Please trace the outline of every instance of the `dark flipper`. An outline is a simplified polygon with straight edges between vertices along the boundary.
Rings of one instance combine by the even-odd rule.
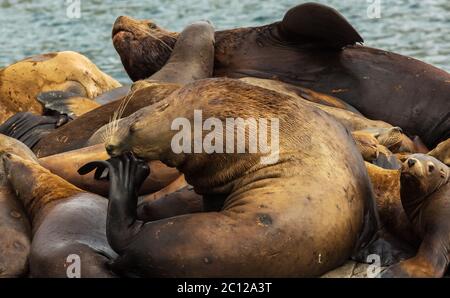
[[[37,96],[37,100],[43,105],[45,115],[55,116],[58,115],[68,115],[71,119],[75,119],[83,114],[100,106],[98,103],[90,99],[71,92],[63,91],[50,91],[41,93]]]
[[[143,183],[150,173],[150,169],[147,163],[134,157],[131,153],[126,153],[120,156],[111,158],[107,161],[97,161],[89,163],[78,170],[80,174],[86,174],[96,169],[96,177],[97,179],[102,175],[97,173],[103,173],[106,167],[109,171],[108,178],[110,182],[109,201],[107,223],[107,238],[111,246],[116,252],[121,253],[134,235],[138,233],[143,223],[137,219],[138,192]]]
[[[20,141],[30,148],[32,149],[39,141],[42,138],[46,135],[69,121],[68,117],[66,115],[50,116],[42,116],[33,114],[29,112],[21,112],[11,117],[0,126],[0,133],[16,139]]]
[[[321,4],[313,3],[306,3],[297,6],[289,10],[285,15],[283,21],[279,24],[281,31],[288,39],[296,41],[305,41],[316,42],[321,46],[339,49],[349,45],[353,45],[359,42],[363,42],[362,38],[359,34],[353,27],[339,12],[332,8]]]

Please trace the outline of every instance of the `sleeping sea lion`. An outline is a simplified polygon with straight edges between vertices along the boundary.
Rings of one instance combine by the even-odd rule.
[[[278,80],[326,94],[337,96],[355,108],[368,118],[381,120],[403,128],[406,134],[420,136],[426,145],[432,148],[440,142],[450,137],[450,73],[414,59],[389,52],[358,45],[364,41],[354,28],[335,9],[316,3],[305,3],[297,6],[289,10],[281,21],[268,25],[250,28],[241,28],[216,32],[214,75],[236,78],[254,77]],[[147,78],[160,69],[166,62],[177,39],[178,33],[168,31],[147,20],[140,21],[127,17],[118,17],[113,28],[113,43],[129,76],[134,81]]]
[[[318,276],[340,265],[361,248],[372,242],[378,223],[370,183],[363,161],[349,133],[329,115],[289,96],[231,79],[205,79],[188,84],[157,104],[144,108],[120,121],[118,130],[104,145],[113,158],[108,162],[90,163],[79,170],[83,174],[95,169],[109,167],[110,191],[107,233],[109,243],[120,256],[113,263],[113,268],[125,274],[136,276],[247,277]],[[171,140],[175,133],[171,128],[171,121],[180,117],[192,123],[194,110],[201,110],[205,119],[213,117],[224,123],[228,117],[279,119],[279,159],[272,164],[260,163],[263,153],[247,153],[240,154],[174,153],[171,148]],[[159,160],[180,170],[197,193],[203,196],[204,212],[183,215],[144,223],[136,218],[137,191],[149,171],[145,162],[136,159],[133,155],[146,160]],[[268,138],[277,139],[276,134],[271,134]]]
[[[2,103],[0,106],[0,123],[2,123],[8,118],[14,114],[20,112],[32,112],[36,114],[43,114],[43,108],[37,97],[41,92],[52,91],[63,91],[67,92],[91,99],[109,90],[120,87],[118,82],[100,70],[87,58],[79,53],[67,51],[63,52],[49,53],[30,57],[17,62],[0,70],[0,96]]]

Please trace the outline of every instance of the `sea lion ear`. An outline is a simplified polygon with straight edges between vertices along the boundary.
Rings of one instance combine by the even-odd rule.
[[[355,44],[359,42],[363,42],[362,38],[349,22],[336,10],[330,7],[321,4],[313,3],[306,3],[297,6],[289,10],[285,15],[283,20],[279,25],[282,33],[286,38],[295,39],[298,41],[305,40],[312,42],[316,42],[320,45],[327,47],[340,49],[346,46]]]

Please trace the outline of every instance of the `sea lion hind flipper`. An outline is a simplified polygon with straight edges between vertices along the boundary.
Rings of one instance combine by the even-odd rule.
[[[61,116],[42,116],[27,112],[20,112],[11,117],[0,126],[0,133],[21,141],[30,148],[32,148],[46,135],[56,129],[61,122]]]
[[[307,39],[312,41],[316,41],[322,46],[340,49],[346,46],[364,42],[363,38],[359,34],[353,26],[336,10],[330,7],[316,3],[306,3],[297,6],[289,10],[285,15],[280,25],[281,32],[285,34],[287,38],[302,40]]]

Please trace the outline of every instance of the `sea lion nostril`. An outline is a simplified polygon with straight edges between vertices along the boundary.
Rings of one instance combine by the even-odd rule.
[[[407,161],[409,167],[413,167],[416,163],[416,160],[414,159],[408,159],[408,163]]]

